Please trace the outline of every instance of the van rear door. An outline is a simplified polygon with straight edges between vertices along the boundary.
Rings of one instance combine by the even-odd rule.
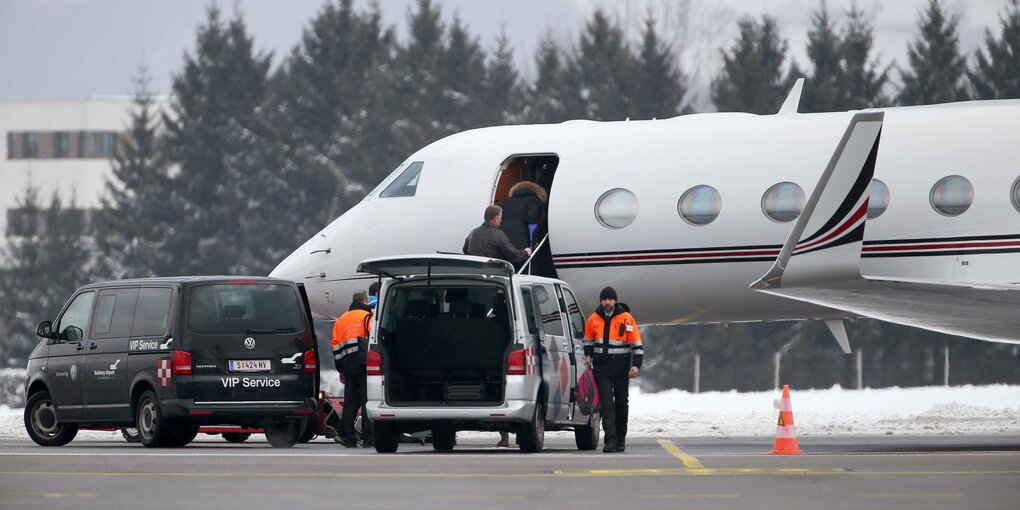
[[[300,403],[305,398],[315,395],[315,375],[304,371],[305,352],[314,349],[314,339],[298,289],[292,283],[261,280],[237,280],[228,282],[192,285],[187,292],[186,317],[187,340],[184,346],[192,357],[194,403]]]

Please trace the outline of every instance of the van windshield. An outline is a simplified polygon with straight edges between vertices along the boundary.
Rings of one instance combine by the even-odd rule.
[[[195,286],[190,293],[188,326],[191,331],[202,334],[293,333],[304,329],[301,308],[296,294],[292,286],[273,284],[220,284]]]

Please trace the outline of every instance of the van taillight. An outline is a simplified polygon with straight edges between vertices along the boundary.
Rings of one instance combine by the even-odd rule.
[[[304,373],[315,373],[317,370],[317,360],[316,351],[314,349],[304,352]]]
[[[517,350],[511,352],[508,359],[508,364],[507,375],[525,375],[526,371],[525,362],[525,350]]]
[[[374,375],[377,376],[382,375],[381,370],[381,355],[379,351],[369,350],[367,354],[366,373],[370,376]]]
[[[174,375],[188,375],[192,374],[192,358],[190,353],[186,351],[176,350],[173,353],[173,362],[172,367]]]

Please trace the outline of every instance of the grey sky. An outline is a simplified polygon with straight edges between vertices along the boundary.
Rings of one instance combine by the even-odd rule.
[[[172,74],[180,69],[184,52],[193,48],[196,27],[204,20],[209,0],[0,0],[0,99],[70,97],[129,94],[139,66],[144,63],[150,70],[154,92],[169,93]],[[819,5],[817,0],[517,0],[513,2],[482,0],[437,0],[447,21],[456,13],[488,47],[505,26],[525,74],[533,73],[532,56],[538,41],[549,29],[563,42],[572,42],[594,8],[602,7],[623,23],[631,37],[637,38],[649,7],[656,13],[661,29],[682,51],[679,59],[695,90],[704,89],[719,65],[718,47],[730,45],[736,33],[736,20],[745,15],[759,16],[764,11],[777,17],[785,37],[789,39],[791,55],[802,63],[806,61],[804,47],[811,11]],[[219,4],[228,16],[242,11],[258,48],[275,53],[277,64],[299,41],[302,30],[326,0],[221,0]],[[924,8],[926,0],[857,0],[874,22],[877,47],[887,63],[891,58],[903,64],[907,42],[915,37],[918,12]],[[1004,8],[1005,0],[944,0],[950,11],[961,15],[960,31],[962,48],[970,54],[982,40],[985,26],[998,33],[998,13]],[[398,26],[398,34],[404,35],[408,10],[417,0],[380,0],[385,24]],[[829,8],[838,22],[851,0],[828,0]],[[355,0],[359,9],[368,6],[367,0]]]

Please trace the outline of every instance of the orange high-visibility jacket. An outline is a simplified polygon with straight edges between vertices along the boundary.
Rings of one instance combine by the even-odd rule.
[[[372,313],[359,309],[349,311],[338,317],[334,324],[331,343],[334,359],[338,362],[345,357],[359,351],[359,340],[366,343],[370,332],[373,320]]]
[[[632,366],[641,367],[643,356],[643,348],[639,329],[634,318],[624,306],[618,304],[613,314],[607,318],[602,312],[601,308],[592,314],[587,321],[585,329],[584,351],[586,356],[592,356],[597,370],[613,373],[626,373]]]

